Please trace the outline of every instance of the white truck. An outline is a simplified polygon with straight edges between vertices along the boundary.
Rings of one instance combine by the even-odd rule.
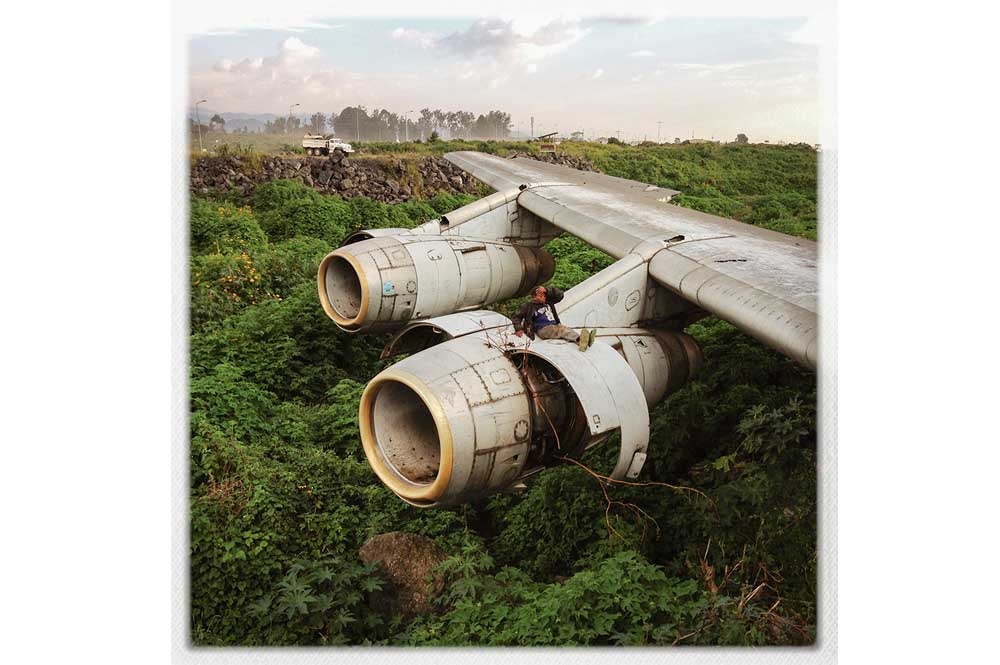
[[[302,142],[302,145],[308,155],[322,155],[339,154],[345,154],[354,153],[352,145],[336,137],[318,135],[305,135]]]

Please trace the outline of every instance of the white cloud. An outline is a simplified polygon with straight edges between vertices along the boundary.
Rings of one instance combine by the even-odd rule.
[[[524,71],[525,74],[530,75],[535,74],[538,70],[538,65],[535,63],[530,63],[525,66]]]
[[[425,49],[436,49],[470,58],[498,64],[528,64],[564,51],[588,35],[589,29],[583,28],[578,20],[557,18],[540,25],[537,19],[533,21],[492,18],[478,20],[466,29],[456,31],[443,37],[413,29],[400,27],[393,31],[392,38]]]
[[[788,36],[788,41],[792,43],[813,46],[824,45],[832,43],[836,20],[831,10],[823,10],[812,16],[798,29]]]
[[[600,15],[590,18],[591,22],[613,25],[628,26],[649,26],[654,25],[663,20],[664,16],[661,11],[661,13],[641,15],[604,16]]]
[[[591,78],[595,80],[600,78],[603,76],[604,72],[603,68],[597,68],[593,73],[591,77]]]
[[[652,50],[639,50],[638,51],[634,51],[627,54],[627,57],[634,58],[646,58],[654,56],[655,54]]]
[[[430,49],[435,47],[438,37],[433,33],[407,28],[399,27],[391,32],[391,36],[394,40],[423,49]]]
[[[340,96],[353,102],[361,82],[351,73],[330,64],[322,55],[320,49],[303,41],[297,37],[288,37],[278,44],[275,54],[265,57],[252,57],[241,60],[221,59],[211,67],[192,71],[189,82],[192,95],[210,99],[209,107],[223,110],[270,111],[294,103],[321,108]]]
[[[306,44],[296,37],[291,37],[286,39],[280,44],[279,51],[279,56],[288,59],[304,59],[313,58],[319,55],[320,51],[317,47],[311,46]]]

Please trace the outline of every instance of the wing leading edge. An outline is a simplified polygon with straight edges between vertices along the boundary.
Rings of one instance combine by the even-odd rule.
[[[517,199],[518,205],[617,258],[640,252],[649,260],[649,274],[664,286],[703,309],[729,321],[757,339],[809,367],[816,368],[818,348],[817,248],[814,242],[670,204],[675,191],[628,180],[522,158],[509,159],[468,151],[445,154],[445,158],[495,189],[504,190],[525,186]]]

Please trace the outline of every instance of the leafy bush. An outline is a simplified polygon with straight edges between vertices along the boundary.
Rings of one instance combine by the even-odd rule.
[[[320,202],[324,196],[312,188],[305,185],[300,182],[286,179],[280,179],[258,185],[251,198],[253,208],[258,211],[264,213],[274,212],[281,209],[286,204],[297,201]]]
[[[335,247],[340,245],[353,228],[356,217],[351,205],[335,197],[322,196],[318,199],[300,199],[284,202],[277,207],[260,213],[261,224],[271,241],[285,240],[298,236],[307,236],[320,239]]]
[[[244,251],[240,253],[222,254],[206,254],[192,257],[190,267],[191,293],[190,314],[192,327],[198,329],[211,322],[219,322],[245,307],[275,296],[269,290],[249,253]]]
[[[190,234],[191,254],[195,255],[213,251],[220,253],[248,250],[263,246],[267,239],[252,210],[248,207],[238,207],[225,203],[217,203],[197,198],[191,201],[190,216]]]
[[[664,570],[631,551],[623,551],[561,582],[546,584],[533,582],[516,568],[506,567],[494,574],[490,556],[469,546],[460,554],[444,562],[439,570],[449,577],[449,584],[437,600],[449,610],[440,617],[420,617],[402,636],[408,644],[485,646],[514,644],[526,646],[602,645],[743,644],[792,643],[801,640],[802,626],[773,614],[759,602],[754,590],[743,591],[736,597],[703,587],[698,581],[668,576]]]
[[[382,625],[382,619],[365,601],[369,593],[383,588],[383,581],[375,575],[376,565],[344,560],[335,556],[313,561],[295,562],[273,590],[252,604],[253,614],[264,624],[262,644],[310,644],[335,645],[369,641]]]

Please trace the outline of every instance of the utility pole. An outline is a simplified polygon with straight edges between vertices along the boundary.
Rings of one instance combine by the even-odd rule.
[[[199,144],[199,151],[204,152],[201,133],[200,128],[200,117],[198,109],[198,105],[207,101],[205,98],[195,103],[196,117],[196,121],[197,129]]]
[[[291,123],[291,110],[293,107],[300,106],[299,102],[289,106],[288,114],[288,118],[286,124],[285,132],[287,135],[289,127]]]
[[[534,117],[530,115],[530,138],[534,138],[535,134],[534,129]]]
[[[405,142],[409,142],[408,133],[408,126],[409,120],[408,118],[409,114],[413,112],[413,110],[409,110],[406,112],[404,124],[405,130]]]
[[[658,145],[661,141],[661,131],[662,121],[658,121],[657,123],[658,127],[657,138]]]
[[[356,139],[360,144],[361,140],[360,129],[359,119],[360,107],[356,107],[356,131],[357,139]]]

